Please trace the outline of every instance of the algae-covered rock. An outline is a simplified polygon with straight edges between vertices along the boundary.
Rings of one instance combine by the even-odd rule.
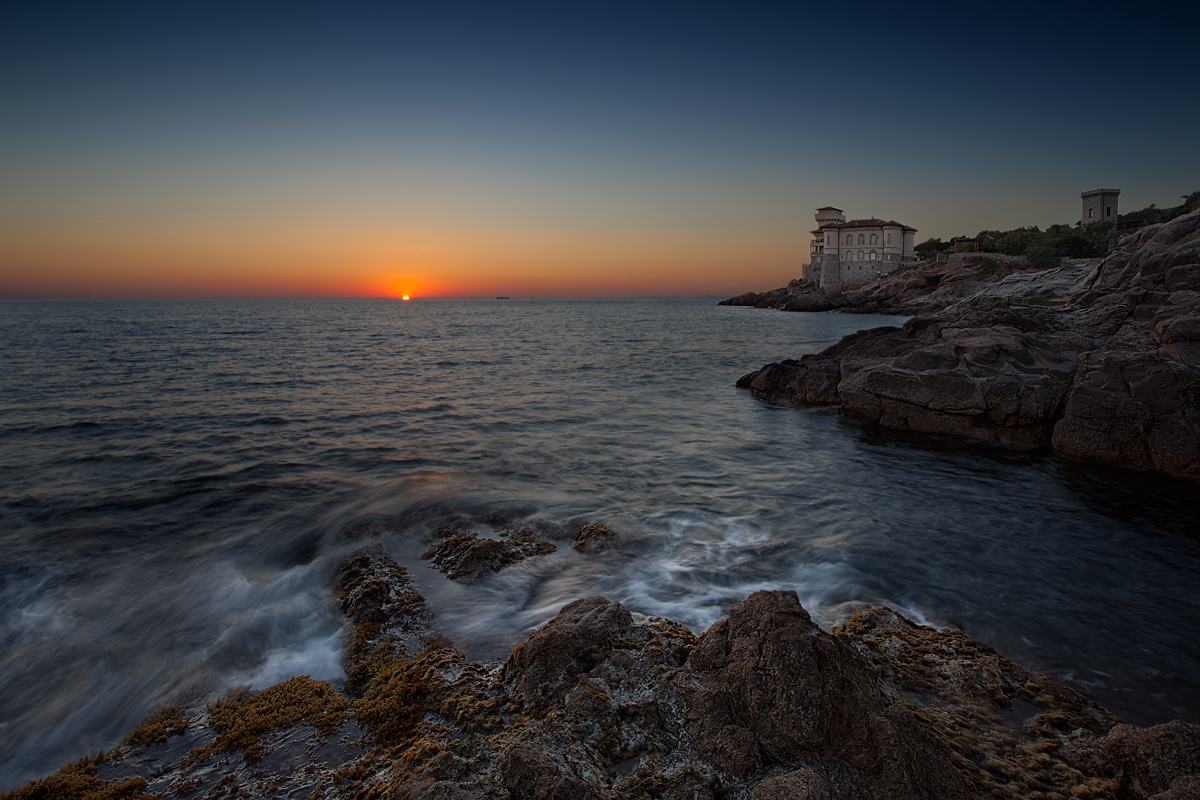
[[[616,547],[619,542],[619,536],[605,525],[597,523],[582,526],[576,534],[573,549],[591,555],[597,554]]]
[[[138,797],[287,797],[506,800],[545,798],[708,800],[994,798],[1183,798],[1200,785],[1200,727],[1177,722],[1143,729],[1130,726],[1054,679],[1013,663],[959,632],[919,626],[885,607],[862,610],[829,632],[819,629],[790,591],[756,592],[699,637],[671,620],[642,616],[600,596],[572,601],[501,662],[473,663],[435,631],[432,617],[407,573],[379,548],[372,546],[343,561],[336,578],[340,603],[350,621],[371,622],[371,635],[347,638],[347,661],[361,676],[353,688],[300,676],[260,691],[237,690],[208,704],[153,714],[121,750],[70,765],[54,775],[0,795],[5,800],[131,800]]]
[[[450,579],[466,583],[475,582],[508,566],[530,558],[555,552],[557,548],[549,542],[539,537],[529,528],[501,531],[499,539],[480,538],[476,532],[466,528],[447,531],[422,554],[421,558],[433,561],[431,566],[443,572]]]

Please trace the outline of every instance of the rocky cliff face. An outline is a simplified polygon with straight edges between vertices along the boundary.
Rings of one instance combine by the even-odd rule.
[[[960,633],[919,626],[884,607],[861,611],[828,633],[818,628],[790,591],[756,592],[698,638],[676,622],[638,615],[599,596],[571,602],[500,663],[470,663],[443,636],[405,571],[380,549],[367,549],[344,562],[335,580],[351,628],[345,655],[351,680],[342,689],[301,676],[260,692],[238,691],[214,702],[179,702],[151,715],[116,751],[80,761],[2,797],[92,800],[145,797],[433,798],[439,800],[587,800],[702,800],[1040,798],[1191,798],[1200,782],[1200,727],[1177,722],[1145,729],[1132,727],[1055,680],[1013,663]]]
[[[1013,274],[990,284],[936,313],[912,318],[901,328],[881,328],[852,335],[818,355],[768,365],[737,382],[763,398],[788,400],[799,405],[840,405],[847,415],[895,429],[960,436],[1009,447],[1051,447],[1059,453],[1200,480],[1200,211],[1165,224],[1147,227],[1124,239],[1113,254],[1096,265],[1083,264],[1036,274]]]
[[[926,262],[879,279],[840,283],[827,292],[806,281],[793,280],[785,287],[762,293],[750,292],[722,301],[718,305],[752,307],[790,311],[836,311],[851,313],[910,315],[935,313],[979,292],[989,292],[1002,296],[1018,292],[1027,304],[1060,305],[1094,276],[1099,259],[1072,263],[1050,270],[1031,266],[1025,258],[995,254],[958,254],[943,262]]]

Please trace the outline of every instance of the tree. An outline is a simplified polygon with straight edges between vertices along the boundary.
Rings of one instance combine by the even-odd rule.
[[[953,248],[951,243],[947,242],[943,242],[940,238],[931,238],[921,243],[916,245],[914,249],[917,255],[921,258],[927,260],[934,258],[939,253],[946,253],[951,252]]]

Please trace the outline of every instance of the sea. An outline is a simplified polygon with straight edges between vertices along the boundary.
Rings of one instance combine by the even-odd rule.
[[[1195,483],[858,424],[833,412],[762,401],[735,387],[737,378],[770,362],[819,351],[858,329],[901,324],[904,318],[782,312],[718,306],[713,299],[380,301],[3,303],[0,312],[0,787],[11,787],[117,743],[150,709],[180,694],[265,686],[298,674],[338,681],[345,626],[330,585],[337,563],[358,548],[376,542],[408,568],[445,632],[471,659],[499,659],[571,600],[596,594],[703,631],[754,590],[793,589],[815,620],[828,628],[864,606],[883,603],[927,625],[958,628],[1008,657],[1076,687],[1131,722],[1200,721],[1200,494]],[[530,526],[560,548],[471,585],[454,584],[420,558],[433,527],[452,520],[496,536],[493,525]],[[571,550],[575,530],[601,522],[619,534],[619,548],[594,556]]]

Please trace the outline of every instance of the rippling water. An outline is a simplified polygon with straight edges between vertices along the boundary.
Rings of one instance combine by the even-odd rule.
[[[863,603],[887,603],[924,622],[955,625],[1014,659],[1067,680],[1133,721],[1200,720],[1200,606],[1195,591],[1200,562],[1196,485],[863,428],[830,414],[764,403],[733,387],[736,377],[766,362],[818,351],[856,329],[900,322],[895,318],[764,312],[690,300],[569,302],[437,301],[392,302],[0,304],[0,787],[14,785],[116,741],[152,706],[187,686],[265,685],[296,673],[336,679],[342,628],[327,582],[339,558],[374,539],[409,567],[449,635],[473,657],[499,657],[570,599],[598,592],[645,613],[669,616],[701,631],[754,589],[792,587],[819,621],[832,624]],[[455,513],[480,520],[493,513],[563,534],[586,522],[604,522],[622,534],[621,550],[588,558],[565,547],[469,588],[453,584],[418,560],[423,533]]]

